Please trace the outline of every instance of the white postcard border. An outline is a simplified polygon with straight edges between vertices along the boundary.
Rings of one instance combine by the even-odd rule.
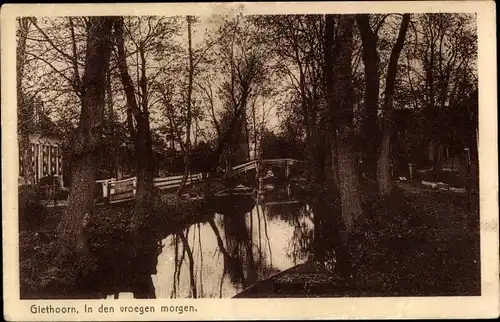
[[[38,321],[81,320],[153,320],[276,319],[323,319],[342,318],[351,319],[374,318],[446,318],[497,317],[499,313],[499,277],[497,137],[497,133],[495,5],[492,1],[409,1],[405,2],[357,2],[251,3],[145,4],[103,4],[3,5],[1,12],[2,121],[2,194],[4,297],[4,317],[8,320]],[[17,188],[18,158],[16,130],[15,16],[112,15],[164,15],[209,14],[215,11],[222,11],[237,7],[247,14],[305,13],[320,13],[449,12],[476,12],[478,24],[479,124],[480,128],[479,135],[481,231],[481,273],[482,295],[473,297],[340,298],[330,299],[276,299],[254,300],[247,299],[145,300],[81,300],[75,301],[19,300],[19,256],[17,206]],[[193,305],[197,312],[171,313],[123,314],[118,312],[113,314],[82,314],[84,304],[97,306],[102,304],[118,308],[122,305],[136,305],[160,307],[164,305]],[[55,306],[72,305],[79,308],[80,314],[32,314],[29,309],[33,304],[40,305],[51,304]]]

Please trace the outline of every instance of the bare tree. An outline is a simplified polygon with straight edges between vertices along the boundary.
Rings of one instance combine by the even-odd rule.
[[[28,133],[30,125],[34,120],[30,106],[22,87],[22,81],[24,73],[24,69],[26,64],[26,43],[31,23],[30,19],[26,17],[18,18],[18,36],[16,57],[17,59],[16,71],[17,81],[17,93],[18,115],[19,146],[20,154],[22,161],[21,165],[23,170],[23,176],[27,184],[33,184],[35,181],[35,175],[32,166],[32,153]]]
[[[144,43],[140,42],[138,50],[140,59],[139,87],[141,100],[139,105],[136,95],[136,90],[129,72],[129,68],[126,60],[124,34],[124,23],[123,18],[118,18],[115,27],[118,60],[121,80],[127,103],[127,121],[129,132],[134,143],[136,158],[136,167],[137,183],[136,198],[134,212],[130,225],[132,231],[136,231],[142,224],[145,217],[151,209],[152,205],[152,196],[154,189],[153,183],[154,173],[154,165],[151,132],[149,118],[148,92]]]
[[[187,96],[186,101],[186,141],[184,155],[184,174],[180,186],[178,190],[178,194],[180,194],[183,188],[186,183],[190,170],[190,163],[191,141],[192,108],[193,81],[194,75],[194,61],[192,45],[192,26],[194,17],[188,15],[187,17],[186,15],[188,34],[188,58],[189,62],[188,75]]]
[[[266,40],[274,55],[274,70],[284,84],[284,91],[297,98],[300,113],[305,131],[307,146],[307,161],[311,166],[308,172],[312,181],[316,185],[321,186],[325,178],[324,174],[326,161],[321,151],[328,149],[324,144],[331,144],[318,129],[328,125],[321,122],[326,118],[321,115],[325,112],[322,108],[324,96],[323,68],[324,52],[323,48],[324,30],[324,17],[320,15],[285,15],[283,16],[265,16],[254,18],[254,23],[261,28],[264,33],[263,39]],[[327,169],[332,170],[331,161]]]
[[[29,21],[33,27],[27,38],[27,44],[30,49],[25,52],[26,66],[24,70],[23,86],[25,98],[35,98],[43,108],[43,117],[50,117],[57,122],[64,139],[62,150],[65,167],[65,176],[71,180],[71,176],[74,158],[69,138],[73,136],[79,119],[74,116],[79,114],[82,104],[82,76],[85,66],[85,56],[88,31],[91,22],[83,17],[39,18],[29,17]]]
[[[247,147],[245,128],[245,122],[247,118],[247,111],[253,99],[259,94],[259,90],[266,81],[267,72],[265,63],[266,59],[266,49],[254,40],[250,24],[239,17],[223,23],[217,33],[219,35],[226,35],[222,38],[216,36],[219,40],[214,47],[215,51],[220,54],[212,60],[223,73],[208,75],[196,83],[201,95],[205,100],[206,109],[214,126],[217,135],[211,169],[212,175],[216,172],[223,155],[238,148],[235,144],[243,144]],[[249,156],[245,154],[245,159]]]
[[[364,152],[363,162],[364,172],[373,179],[376,175],[376,166],[379,141],[377,118],[378,114],[378,106],[380,82],[380,60],[377,47],[378,43],[378,32],[385,18],[381,19],[373,29],[371,25],[371,15],[365,14],[357,14],[356,18],[363,46],[362,55],[364,66],[365,87],[364,106],[361,135],[363,140],[363,154]]]
[[[353,52],[353,34],[352,29],[354,22],[354,16],[350,15],[341,15],[338,21],[337,56],[333,56],[332,43],[327,41],[327,70],[332,76],[327,77],[327,85],[329,108],[334,127],[336,130],[335,142],[338,158],[338,173],[342,215],[347,233],[354,229],[357,219],[361,217],[363,213],[361,205],[359,180],[357,175],[354,142],[353,119],[352,65],[351,64]],[[331,15],[327,15],[326,20],[327,37],[333,37],[333,26],[335,17]]]
[[[85,60],[85,66],[81,85],[81,94],[82,108],[78,127],[72,140],[73,152],[72,182],[67,207],[59,226],[61,247],[59,255],[61,259],[72,261],[76,259],[84,260],[90,256],[88,245],[84,232],[94,211],[94,189],[96,177],[96,168],[97,158],[99,154],[105,101],[105,88],[106,72],[109,61],[111,49],[113,18],[101,17],[91,17],[88,22],[88,33]]]
[[[419,17],[420,35],[420,42],[416,47],[417,59],[421,62],[423,70],[423,99],[424,113],[428,122],[429,135],[428,140],[432,146],[433,170],[440,171],[442,158],[440,127],[438,113],[447,105],[452,102],[453,96],[456,92],[457,78],[463,68],[473,61],[477,52],[474,32],[470,25],[470,16],[465,14],[424,14]]]
[[[387,74],[383,107],[383,116],[382,139],[379,157],[377,165],[377,174],[379,193],[382,197],[389,195],[392,189],[392,177],[390,169],[391,164],[390,160],[392,121],[394,94],[396,77],[399,57],[403,47],[410,19],[410,14],[404,14],[402,19],[401,24],[396,42],[391,52]]]

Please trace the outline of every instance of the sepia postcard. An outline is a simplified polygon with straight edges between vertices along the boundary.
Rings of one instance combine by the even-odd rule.
[[[4,318],[9,321],[104,321],[338,319],[413,318],[494,318],[500,316],[496,44],[495,2],[491,1],[375,1],[371,2],[309,2],[50,4],[3,5],[1,9],[2,198]]]

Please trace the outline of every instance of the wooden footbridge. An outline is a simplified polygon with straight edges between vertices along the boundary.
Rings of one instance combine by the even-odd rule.
[[[252,160],[243,164],[236,166],[232,168],[233,172],[237,174],[240,173],[244,173],[255,170],[257,174],[257,176],[261,173],[263,169],[268,168],[281,167],[285,169],[285,175],[286,177],[290,176],[290,169],[294,166],[305,164],[305,162],[300,160],[293,159],[287,158],[282,159],[270,159]]]
[[[114,178],[105,179],[96,181],[96,192],[95,196],[97,204],[117,203],[132,200],[135,198],[137,183],[137,177],[131,177],[124,179],[118,180]],[[297,160],[296,159],[270,159],[252,160],[242,164],[232,167],[232,171],[229,175],[237,178],[239,174],[246,174],[255,172],[255,177],[259,177],[261,174],[270,169],[280,168],[284,168],[285,176],[289,177],[291,173],[291,168],[299,165],[303,165],[304,161]],[[154,186],[161,190],[175,189],[179,188],[184,175],[168,176],[154,179]],[[186,184],[189,185],[203,182],[208,176],[207,172],[188,175]]]
[[[117,180],[113,178],[104,180],[99,180],[96,182],[98,191],[100,191],[98,198],[98,202],[115,203],[134,199],[136,190],[137,180],[136,176],[121,180]],[[237,176],[240,174],[255,172],[257,178],[262,172],[271,168],[284,168],[285,176],[289,177],[291,173],[291,169],[300,165],[304,165],[305,161],[287,158],[285,159],[270,159],[252,160],[242,164],[232,167],[232,171],[231,176]],[[154,186],[161,190],[175,189],[179,188],[182,181],[183,175],[166,177],[154,179]],[[189,185],[205,181],[209,173],[197,173],[188,176],[186,184]]]

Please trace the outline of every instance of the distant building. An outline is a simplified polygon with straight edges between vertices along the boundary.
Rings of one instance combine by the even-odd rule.
[[[62,183],[62,153],[61,148],[62,142],[60,138],[54,135],[40,134],[29,134],[31,153],[32,161],[31,159],[32,170],[34,174],[35,183],[39,183],[41,178],[47,177],[52,175],[57,176]],[[19,173],[20,181],[24,183],[25,170],[23,167],[23,157],[24,153],[19,153]]]
[[[166,136],[165,134],[166,147],[168,150],[172,150],[174,151],[178,150],[178,148],[176,142],[175,136],[171,134],[167,134]]]
[[[25,134],[29,139],[29,146],[32,152],[19,150],[19,184],[23,184],[27,182],[26,177],[26,169],[23,167],[28,163],[22,158],[27,157],[31,157],[31,173],[33,177],[34,184],[38,184],[41,180],[52,183],[49,176],[57,176],[57,180],[62,184],[63,165],[62,154],[62,138],[58,131],[57,127],[42,110],[41,106],[37,106],[32,108],[25,114],[24,127]]]
[[[434,109],[430,115],[426,115],[426,110],[402,109],[396,109],[393,114],[394,122],[393,151],[393,156],[403,169],[410,161],[421,169],[427,169],[431,167],[444,168],[449,168],[453,170],[458,170],[470,159],[469,150],[471,146],[471,133],[475,133],[473,121],[469,120],[471,113],[467,111],[468,105],[445,106]]]

